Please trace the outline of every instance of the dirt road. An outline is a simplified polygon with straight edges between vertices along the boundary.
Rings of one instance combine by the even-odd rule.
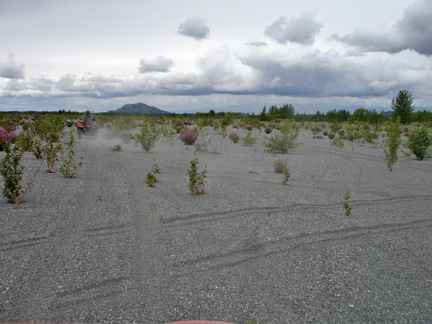
[[[400,159],[393,172],[388,171],[380,149],[347,145],[342,149],[333,147],[325,140],[311,140],[310,134],[303,132],[299,138],[300,145],[294,153],[276,157],[264,152],[259,141],[255,147],[246,147],[211,134],[212,147],[197,152],[179,142],[171,143],[160,141],[149,154],[132,144],[123,144],[123,152],[113,152],[110,148],[114,142],[83,140],[76,144],[76,153],[85,157],[76,179],[68,179],[58,174],[39,173],[30,196],[16,209],[4,201],[0,202],[1,227],[0,232],[0,322],[108,322],[163,323],[171,321],[204,319],[244,323],[256,317],[258,323],[349,322],[428,322],[432,316],[432,186],[432,161],[428,159],[422,162],[410,158]],[[198,157],[200,169],[206,164],[209,172],[207,193],[201,197],[187,193],[187,171],[194,156]],[[273,172],[272,160],[286,157],[292,175],[287,186],[282,185],[282,175]],[[162,170],[155,188],[145,186],[145,176],[155,162]],[[343,205],[346,189],[350,189],[352,212],[350,217],[345,216]],[[25,157],[26,172],[36,168],[38,163],[29,152]]]

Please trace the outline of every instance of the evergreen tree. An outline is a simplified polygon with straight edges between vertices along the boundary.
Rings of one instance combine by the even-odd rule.
[[[410,121],[411,114],[414,110],[414,105],[412,95],[410,91],[404,89],[399,91],[397,97],[392,99],[391,108],[394,112],[394,119],[400,118],[401,123],[408,124]]]

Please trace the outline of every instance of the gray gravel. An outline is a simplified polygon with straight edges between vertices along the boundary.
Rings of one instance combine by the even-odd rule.
[[[342,149],[331,146],[329,139],[312,139],[311,131],[302,131],[298,139],[300,145],[293,153],[275,156],[264,152],[262,142],[268,135],[255,131],[260,140],[252,147],[235,144],[208,130],[199,140],[210,137],[212,144],[198,152],[177,140],[172,143],[160,140],[152,151],[147,153],[132,144],[122,144],[123,152],[114,152],[109,148],[120,141],[82,139],[76,146],[76,154],[86,157],[74,180],[40,171],[28,198],[16,209],[1,197],[0,204],[0,322],[64,322],[161,323],[184,320],[208,320],[245,323],[255,318],[260,323],[426,323],[432,320],[432,160],[417,161],[413,156],[401,157],[392,173],[387,168],[382,147],[346,143]],[[208,179],[206,195],[194,196],[187,192],[187,171],[194,156],[198,157],[200,169],[207,163]],[[272,165],[275,158],[285,158],[292,175],[287,185],[282,184],[282,175],[275,173]],[[155,162],[162,169],[155,188],[146,187],[145,177]],[[39,165],[30,152],[23,157],[27,175]],[[351,191],[352,216],[346,217],[343,206],[346,188]]]

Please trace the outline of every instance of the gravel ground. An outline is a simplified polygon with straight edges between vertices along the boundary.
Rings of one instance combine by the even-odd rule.
[[[76,144],[76,154],[85,157],[75,179],[45,172],[43,166],[27,199],[16,209],[2,198],[0,202],[0,322],[54,322],[161,323],[184,320],[208,320],[245,323],[255,318],[258,323],[427,323],[432,319],[432,160],[417,161],[413,156],[399,158],[392,173],[387,168],[382,147],[346,143],[342,149],[332,146],[329,139],[312,139],[311,131],[302,131],[298,138],[299,146],[293,153],[274,156],[263,151],[263,139],[271,135],[256,132],[259,141],[252,147],[235,144],[209,130],[200,140],[210,138],[211,144],[199,151],[178,141],[171,143],[160,140],[152,151],[147,153],[132,144],[122,144],[122,152],[114,152],[109,148],[121,141],[85,138]],[[194,196],[187,192],[187,172],[195,155],[201,169],[207,163],[208,181],[206,195]],[[292,175],[287,185],[282,184],[282,174],[274,173],[273,162],[277,158],[286,159]],[[155,188],[146,187],[145,177],[155,162],[162,169]],[[26,178],[40,164],[29,152],[24,158]],[[347,217],[343,206],[346,189],[350,190],[352,215]]]

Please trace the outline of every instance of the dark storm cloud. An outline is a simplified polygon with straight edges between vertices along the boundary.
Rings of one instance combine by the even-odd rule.
[[[198,17],[190,17],[192,18],[188,18],[185,22],[180,24],[177,32],[183,35],[195,38],[196,40],[200,40],[205,39],[209,37],[210,31],[209,27],[207,26],[202,18]]]
[[[13,55],[10,55],[7,61],[5,62],[0,62],[0,76],[1,78],[14,79],[24,79],[25,75],[24,70],[24,64],[20,63],[16,63]]]
[[[386,33],[379,33],[357,30],[352,34],[341,36],[335,34],[330,37],[333,39],[367,52],[377,52],[379,51],[391,53],[397,53],[409,49],[426,56],[432,56],[432,1],[428,0],[416,3],[406,8],[401,19],[398,20],[392,30]]]
[[[284,44],[288,42],[297,43],[303,45],[311,45],[315,42],[315,37],[320,31],[324,24],[315,21],[314,13],[306,12],[297,17],[292,17],[289,22],[286,16],[282,16],[276,20],[269,26],[266,27],[264,34],[274,39],[279,43]]]
[[[153,60],[140,59],[140,64],[138,68],[138,69],[140,73],[155,72],[169,72],[170,68],[173,64],[173,63],[172,59],[168,59],[160,56]]]
[[[256,93],[298,97],[320,98],[327,97],[372,97],[385,95],[402,85],[398,78],[398,71],[389,72],[386,66],[377,61],[377,65],[366,66],[353,60],[346,59],[337,55],[332,56],[327,53],[322,53],[317,51],[297,58],[296,60],[264,59],[250,55],[241,59],[243,64],[248,66],[255,71],[254,77]]]

